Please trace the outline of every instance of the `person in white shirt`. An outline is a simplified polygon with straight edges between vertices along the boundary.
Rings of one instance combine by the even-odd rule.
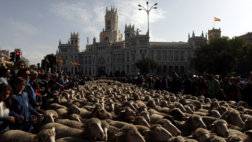
[[[15,118],[12,116],[10,116],[11,110],[10,112],[9,105],[11,104],[10,101],[10,96],[12,95],[12,91],[11,87],[5,84],[1,84],[0,87],[0,133],[5,131],[9,129],[9,124],[11,123],[15,123]]]

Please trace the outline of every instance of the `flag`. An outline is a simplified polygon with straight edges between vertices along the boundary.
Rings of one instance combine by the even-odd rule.
[[[214,21],[217,22],[221,22],[221,19],[216,17],[214,17]]]

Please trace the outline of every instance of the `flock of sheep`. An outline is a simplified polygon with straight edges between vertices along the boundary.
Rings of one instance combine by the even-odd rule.
[[[252,142],[252,111],[245,102],[222,101],[206,98],[203,96],[197,97],[190,95],[173,94],[166,91],[154,90],[146,90],[134,85],[107,80],[88,81],[84,86],[80,86],[60,93],[56,104],[55,102],[48,105],[48,109],[44,111],[44,120],[38,124],[39,128],[39,132],[34,134],[17,130],[10,130],[0,135],[0,142],[95,142],[99,141],[118,142]]]

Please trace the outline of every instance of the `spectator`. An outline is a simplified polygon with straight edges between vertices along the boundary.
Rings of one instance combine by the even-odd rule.
[[[12,94],[12,90],[10,86],[3,84],[1,84],[0,87],[0,133],[4,131],[9,129],[9,125],[15,123],[15,118],[12,116],[10,116],[10,110],[9,108],[11,103],[10,102],[10,98]]]
[[[248,81],[244,89],[243,90],[243,98],[251,107],[252,105],[252,100],[251,102],[252,98],[252,72],[250,72],[248,79]]]
[[[26,131],[30,131],[33,129],[32,122],[32,115],[40,115],[30,104],[29,102],[28,93],[26,89],[25,90],[26,85],[26,81],[24,78],[20,77],[18,77],[16,81],[16,85],[15,87],[14,94],[12,97],[11,115],[15,117],[16,121],[15,125],[12,126],[12,128]]]

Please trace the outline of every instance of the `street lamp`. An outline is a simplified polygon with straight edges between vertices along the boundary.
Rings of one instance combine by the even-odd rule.
[[[149,6],[149,1],[147,0],[146,3],[146,7],[145,7],[140,4],[138,4],[139,10],[139,11],[143,10],[146,11],[147,15],[148,28],[147,33],[149,37],[149,24],[150,26],[149,22],[150,24],[149,19],[149,15],[152,9],[157,9],[157,7],[158,3],[156,3],[151,6]]]

